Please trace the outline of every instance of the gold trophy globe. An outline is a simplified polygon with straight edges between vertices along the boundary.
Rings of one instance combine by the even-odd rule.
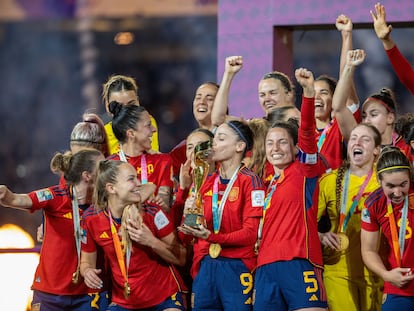
[[[201,194],[200,193],[200,189],[208,174],[209,170],[209,164],[207,160],[210,156],[212,151],[212,140],[207,140],[209,141],[202,142],[196,145],[194,149],[194,160],[195,166],[193,170],[193,178],[195,198],[195,209],[186,210],[184,216],[184,224],[191,227],[197,228],[201,225],[205,225],[204,210],[203,210]]]

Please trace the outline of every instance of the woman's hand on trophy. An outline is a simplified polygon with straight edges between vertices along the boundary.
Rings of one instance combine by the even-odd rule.
[[[186,199],[184,207],[184,214],[190,213],[195,213],[197,208],[196,205],[196,197],[194,193],[193,193]]]
[[[207,240],[211,233],[211,231],[202,225],[201,224],[196,227],[191,227],[184,224],[182,226],[178,227],[178,230],[183,233],[188,235],[192,235],[195,237],[200,238],[204,240]]]

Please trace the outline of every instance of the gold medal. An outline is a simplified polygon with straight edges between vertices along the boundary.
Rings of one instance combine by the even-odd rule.
[[[74,273],[72,275],[72,282],[73,284],[77,284],[79,281],[79,273],[80,275],[79,266]]]
[[[347,249],[349,245],[349,239],[345,233],[340,232],[338,233],[337,234],[340,244],[339,251],[343,251]]]
[[[215,243],[211,243],[213,244],[210,244],[209,249],[209,254],[211,257],[212,258],[216,258],[220,255],[221,249],[221,248],[220,244]]]
[[[126,281],[124,284],[124,295],[125,299],[128,299],[130,295],[130,286],[128,282]]]

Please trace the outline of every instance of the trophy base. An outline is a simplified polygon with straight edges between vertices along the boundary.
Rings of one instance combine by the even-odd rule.
[[[204,217],[203,215],[195,214],[185,214],[184,224],[190,227],[197,228],[201,225],[205,224],[204,223]]]

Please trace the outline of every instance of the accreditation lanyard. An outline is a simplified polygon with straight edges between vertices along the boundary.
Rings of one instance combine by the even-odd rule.
[[[327,134],[332,125],[332,123],[329,123],[324,129],[319,138],[317,143],[318,151],[320,152],[324,143],[326,139]]]
[[[262,236],[263,225],[266,212],[270,205],[271,199],[275,191],[277,186],[283,179],[283,173],[282,171],[281,175],[274,175],[267,189],[267,194],[265,198],[263,209],[263,214],[260,220],[258,231],[258,240],[261,240]]]
[[[82,232],[80,226],[80,219],[79,206],[76,192],[74,186],[70,186],[70,190],[72,205],[72,211],[73,219],[74,233],[76,249],[77,253],[78,263],[78,268],[80,264],[80,257],[81,247],[80,247]]]
[[[145,155],[145,153],[144,152],[141,156],[141,184],[147,184],[148,182],[148,178],[147,163]],[[125,154],[122,148],[122,146],[120,143],[120,149],[119,154],[120,160],[124,162],[128,162]]]
[[[121,245],[117,230],[115,225],[113,222],[111,213],[109,208],[108,207],[108,212],[111,229],[112,238],[118,262],[125,284],[128,284],[128,271],[130,260],[131,255],[131,251],[129,247],[127,245],[126,249],[126,253],[125,255],[126,259],[126,263],[125,264],[124,256]]]
[[[400,227],[398,236],[397,234],[397,225],[393,211],[391,200],[387,199],[387,214],[389,219],[390,227],[392,242],[393,250],[395,257],[397,261],[398,267],[401,267],[401,261],[403,256],[405,244],[406,228],[407,224],[408,206],[408,195],[405,198],[400,221]]]
[[[235,171],[226,187],[225,191],[222,198],[220,202],[220,204],[218,204],[218,186],[220,177],[219,173],[215,178],[213,186],[212,207],[213,221],[213,225],[214,233],[218,233],[220,229],[223,212],[226,201],[234,183],[237,178],[238,173],[241,166],[239,166]]]
[[[372,168],[367,175],[356,196],[353,200],[350,208],[348,214],[346,211],[348,195],[349,186],[350,182],[350,170],[348,169],[345,174],[344,181],[344,188],[342,194],[341,202],[340,217],[339,228],[339,232],[345,232],[347,225],[357,206],[367,185],[373,174]]]

